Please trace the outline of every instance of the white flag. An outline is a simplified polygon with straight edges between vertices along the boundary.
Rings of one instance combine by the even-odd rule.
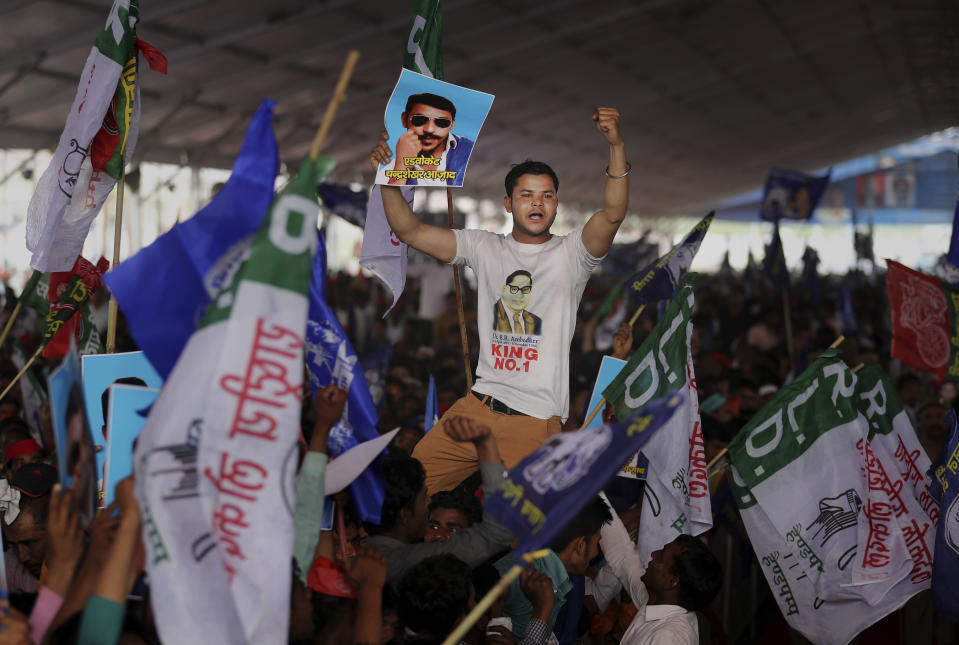
[[[120,175],[123,157],[132,154],[137,134],[138,109],[136,27],[139,17],[137,0],[114,0],[104,27],[87,57],[76,94],[57,147],[50,164],[41,177],[29,206],[26,225],[26,246],[33,254],[30,265],[41,272],[70,270],[80,252],[92,221]],[[92,156],[97,158],[98,168],[93,167]]]
[[[664,316],[602,395],[614,406],[617,419],[623,419],[650,400],[664,396],[675,390],[681,390],[686,400],[663,428],[642,449],[649,461],[639,535],[638,548],[643,562],[648,561],[652,552],[671,542],[680,534],[699,535],[712,527],[712,517],[697,391],[690,349],[694,298],[692,285],[696,277],[691,273],[670,304]]]
[[[405,287],[408,253],[408,245],[400,241],[388,224],[383,203],[380,185],[373,185],[368,203],[360,263],[362,267],[372,272],[389,287],[393,295],[393,302],[387,312],[396,304]],[[412,210],[414,196],[414,186],[401,186],[401,192]]]
[[[879,420],[874,412],[871,421],[863,413],[871,404],[862,396],[873,389],[860,387],[857,377],[839,360],[835,349],[821,355],[806,372],[778,393],[743,429],[729,446],[732,490],[764,574],[788,623],[815,643],[844,644],[869,625],[903,605],[913,594],[929,586],[934,527],[913,489],[906,487],[898,456],[888,450],[888,442],[875,434],[870,442],[870,424]]]
[[[308,306],[307,295],[317,237],[316,163],[306,160],[292,183],[278,196],[252,244],[250,255],[234,280],[215,297],[200,327],[192,336],[165,385],[140,436],[135,455],[137,497],[141,503],[157,626],[164,643],[287,643],[294,531],[293,515],[303,377],[303,342]]]

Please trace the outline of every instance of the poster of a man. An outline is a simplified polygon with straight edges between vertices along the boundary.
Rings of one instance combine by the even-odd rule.
[[[501,297],[494,305],[494,330],[507,333],[541,335],[542,331],[542,318],[526,310],[531,296],[532,288],[532,277],[529,271],[517,270],[512,273],[506,278]]]
[[[404,69],[386,109],[385,121],[391,149],[396,153],[389,163],[380,165],[375,180],[376,184],[462,187],[467,165],[476,137],[492,103],[492,96],[432,79]]]

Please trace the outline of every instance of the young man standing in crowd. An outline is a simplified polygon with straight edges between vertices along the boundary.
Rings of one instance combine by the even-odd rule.
[[[644,566],[632,540],[615,511],[611,522],[602,526],[600,546],[610,568],[629,593],[638,612],[621,639],[622,645],[644,645],[652,643],[669,643],[677,645],[696,645],[700,642],[696,612],[709,604],[719,591],[723,579],[722,568],[717,558],[702,541],[692,536],[682,535],[659,550],[653,552],[649,563]]]
[[[604,205],[587,222],[564,237],[549,232],[557,213],[559,181],[554,171],[543,162],[527,161],[513,167],[506,176],[504,206],[513,218],[513,231],[507,236],[479,230],[452,230],[422,223],[413,213],[397,187],[382,186],[383,201],[388,222],[399,240],[442,261],[471,266],[477,274],[480,347],[477,380],[471,393],[455,402],[439,422],[441,426],[449,416],[466,416],[490,427],[497,439],[507,469],[540,446],[547,437],[559,431],[569,408],[569,348],[575,325],[577,308],[587,281],[609,249],[615,235],[626,216],[629,166],[619,126],[620,116],[615,108],[601,107],[591,117],[609,146],[609,162],[605,172]],[[456,443],[434,429],[418,445],[413,455],[424,464],[429,492],[452,489],[476,469],[477,455],[469,444]],[[387,164],[393,156],[384,136],[370,155],[374,164]],[[503,299],[523,305],[508,315],[509,319],[497,321],[498,304]]]

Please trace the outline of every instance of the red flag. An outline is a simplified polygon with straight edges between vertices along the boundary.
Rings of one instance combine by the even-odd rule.
[[[101,284],[103,275],[109,268],[109,261],[101,257],[96,266],[79,255],[71,271],[51,272],[48,294],[51,305],[50,313],[47,318],[46,332],[53,331],[53,335],[43,352],[42,356],[49,358],[62,358],[69,350],[71,337],[77,339],[79,332],[80,316],[74,315],[88,298]],[[76,291],[72,286],[75,275],[85,287],[84,293],[65,293],[69,289]]]
[[[934,277],[911,269],[899,263],[887,259],[887,274],[886,281],[891,310],[893,335],[890,354],[907,364],[935,374],[940,379],[959,380],[959,335],[954,333],[956,326],[956,309],[959,304],[959,289]]]

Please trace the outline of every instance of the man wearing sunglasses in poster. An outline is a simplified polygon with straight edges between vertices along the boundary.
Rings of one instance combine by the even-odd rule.
[[[381,170],[383,177],[389,177],[390,185],[446,186],[462,186],[463,176],[474,142],[468,138],[452,134],[456,113],[456,106],[447,98],[430,93],[412,94],[407,100],[405,109],[401,116],[403,126],[408,130],[398,139],[396,161],[392,168]],[[386,170],[400,172],[407,171],[425,171],[452,172],[457,174],[446,179],[423,177],[418,178],[397,176],[390,177]],[[405,163],[415,159],[414,164]]]
[[[575,326],[577,308],[591,273],[599,267],[627,213],[629,166],[620,129],[620,113],[614,108],[598,107],[591,118],[609,148],[608,167],[597,169],[597,179],[604,177],[603,207],[567,235],[554,235],[549,231],[557,214],[559,179],[546,163],[528,160],[512,167],[506,177],[504,205],[514,224],[508,236],[481,230],[456,230],[425,224],[416,217],[398,187],[382,186],[382,197],[388,223],[399,240],[443,262],[471,266],[476,273],[480,351],[473,390],[450,406],[437,425],[457,416],[468,417],[491,429],[507,469],[538,448],[548,437],[560,431],[569,410],[569,349]],[[445,440],[446,433],[433,428],[417,445],[413,454],[424,466],[429,494],[454,488],[478,469],[477,453],[471,446]],[[385,132],[369,157],[375,166],[391,164],[393,155]],[[530,309],[540,315],[527,318]]]

